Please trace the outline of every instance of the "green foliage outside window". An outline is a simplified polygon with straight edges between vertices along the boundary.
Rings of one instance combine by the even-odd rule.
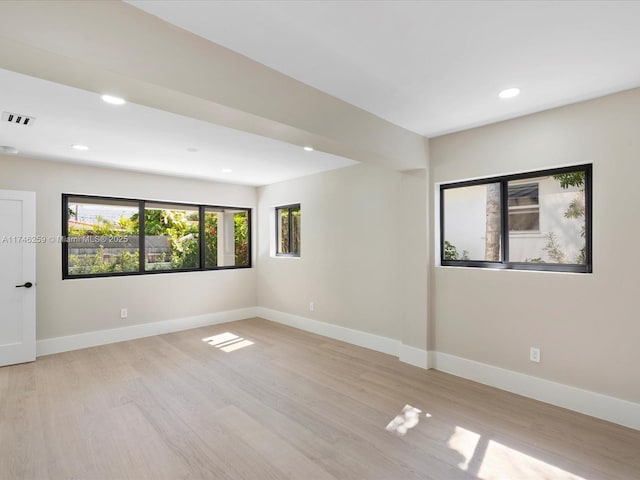
[[[101,244],[95,254],[75,255],[71,255],[69,259],[69,264],[73,269],[73,273],[78,274],[114,273],[127,272],[134,272],[139,270],[139,257],[138,252],[124,251],[117,258],[111,259],[105,255],[104,248]]]
[[[462,254],[459,253],[456,246],[449,242],[445,240],[444,251],[444,260],[469,260],[469,254],[467,250],[463,250]]]
[[[167,237],[171,252],[164,252],[164,259],[162,255],[155,263],[147,258],[146,269],[170,269],[197,268],[199,264],[199,244],[198,240],[199,230],[198,212],[180,210],[158,209],[145,209],[145,236],[150,237]],[[131,217],[137,222],[137,213]],[[170,266],[166,265],[167,255]]]
[[[249,265],[249,233],[248,216],[247,212],[241,212],[234,215],[235,235],[235,265]]]
[[[287,254],[300,255],[300,227],[301,213],[299,205],[291,205],[293,206],[276,207],[277,225],[277,241],[276,254],[289,255]]]
[[[128,272],[135,272],[139,270],[139,255],[137,246],[109,244],[107,249],[99,237],[120,239],[124,244],[130,239],[137,241],[139,229],[139,214],[135,213],[129,217],[123,216],[114,221],[99,217],[89,225],[78,226],[72,223],[68,223],[68,237],[84,237],[89,244],[94,238],[96,248],[85,254],[70,254],[68,260],[70,274],[90,274]],[[146,208],[145,213],[145,235],[147,239],[151,237],[163,237],[167,238],[168,251],[157,254],[151,262],[148,257],[145,263],[145,270],[170,270],[188,268],[198,268],[200,263],[199,246],[199,216],[197,211]],[[235,236],[235,266],[249,266],[248,213],[245,211],[234,214]],[[205,239],[205,267],[214,267],[218,265],[217,253],[218,241],[218,214],[206,212],[204,217]],[[73,248],[73,238],[70,238],[69,245]],[[76,216],[69,210],[70,218]]]

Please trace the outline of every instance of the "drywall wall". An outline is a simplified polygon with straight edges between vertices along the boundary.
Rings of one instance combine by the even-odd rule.
[[[424,176],[404,174],[381,167],[363,164],[258,188],[258,306],[397,340],[407,345],[426,351],[426,277],[427,273],[426,246],[426,181]],[[279,257],[274,256],[275,225],[274,206],[301,203],[301,258]],[[309,302],[314,302],[315,310],[309,311]]]
[[[402,313],[402,334],[400,339],[403,344],[427,350],[428,292],[428,260],[428,213],[426,168],[412,173],[401,175],[401,193],[399,209],[401,213],[399,231],[399,242],[401,277],[401,297],[398,311]]]
[[[37,339],[44,339],[100,330],[188,317],[256,306],[256,268],[247,269],[103,278],[62,280],[61,261],[61,244],[56,241],[37,245]],[[35,160],[22,157],[0,156],[0,189],[36,191],[38,235],[48,237],[61,235],[61,193],[85,194],[247,207],[255,208],[256,188],[135,173]],[[120,308],[128,308],[128,319],[119,319]]]
[[[633,240],[640,235],[640,226],[636,220],[639,201],[636,174],[640,175],[640,135],[640,88],[606,97],[429,140],[434,199],[438,192],[437,183],[575,164],[593,163],[593,274],[574,274],[547,272],[512,271],[435,266],[433,273],[433,337],[437,351],[631,401],[640,403],[640,384],[637,380],[637,366],[640,362],[640,325],[637,312],[639,258]],[[540,347],[542,360],[538,365],[529,361],[530,346]],[[435,213],[431,225],[438,225]]]

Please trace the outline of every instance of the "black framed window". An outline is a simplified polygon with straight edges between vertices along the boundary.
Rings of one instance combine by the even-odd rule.
[[[521,269],[591,273],[592,266],[592,165],[582,165],[440,185],[440,247],[441,265],[454,266]]]
[[[276,255],[281,256],[300,256],[300,232],[301,216],[300,203],[293,205],[289,205],[276,207]]]
[[[184,204],[155,201],[68,194],[62,194],[63,225],[62,230],[64,239],[62,265],[64,279],[174,272],[251,267],[251,210],[247,208]]]

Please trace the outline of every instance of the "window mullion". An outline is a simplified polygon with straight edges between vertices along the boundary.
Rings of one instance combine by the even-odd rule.
[[[138,216],[139,224],[138,226],[139,230],[139,272],[144,274],[145,270],[145,255],[146,251],[145,246],[145,201],[140,199],[138,209],[139,207],[139,212]]]
[[[440,248],[440,258],[441,264],[445,257],[445,220],[446,222],[445,213],[445,208],[444,201],[445,197],[444,193],[445,191],[441,186],[440,188]]]
[[[205,270],[206,252],[205,225],[205,207],[201,205],[198,209],[199,224],[198,233],[199,237],[198,241],[199,247],[199,270]]]
[[[288,216],[288,251],[290,254],[293,253],[293,226],[292,221],[293,223],[292,207],[288,207],[290,208],[287,208]]]
[[[63,279],[69,275],[69,268],[68,263],[69,251],[68,253],[69,245],[68,240],[69,232],[68,225],[70,216],[69,213],[69,199],[68,195],[63,195],[62,223],[62,265]]]
[[[588,165],[585,169],[585,179],[584,183],[585,193],[585,245],[586,257],[585,259],[588,271],[592,272],[593,265],[592,260],[592,224],[593,220],[592,215],[593,215],[592,202],[592,166]]]
[[[508,263],[509,255],[509,245],[508,224],[509,216],[508,193],[508,180],[504,179],[500,181],[501,205],[501,240],[502,244],[501,253],[501,263],[506,264]]]

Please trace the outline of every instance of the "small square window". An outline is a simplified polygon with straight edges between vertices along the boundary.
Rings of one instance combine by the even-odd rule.
[[[291,205],[276,207],[276,255],[281,256],[300,256],[300,233],[301,215],[300,204]]]

